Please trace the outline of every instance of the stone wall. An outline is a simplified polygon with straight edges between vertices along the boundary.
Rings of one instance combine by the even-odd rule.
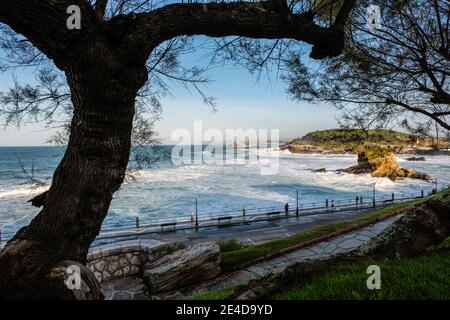
[[[94,274],[100,283],[110,280],[125,277],[137,275],[141,273],[141,252],[150,252],[164,245],[164,243],[156,240],[132,240],[130,241],[125,241],[112,244],[95,247],[90,249],[87,259],[87,266]]]

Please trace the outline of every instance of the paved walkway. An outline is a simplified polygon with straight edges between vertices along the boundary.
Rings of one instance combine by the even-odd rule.
[[[140,239],[148,238],[168,243],[178,242],[190,245],[201,242],[216,241],[223,239],[235,239],[244,244],[255,244],[275,239],[286,237],[303,231],[310,228],[326,225],[337,222],[352,219],[373,211],[371,207],[370,209],[341,211],[337,210],[329,213],[324,213],[311,215],[285,217],[281,218],[274,218],[268,221],[254,222],[247,224],[240,224],[228,226],[202,228],[197,231],[192,229],[188,230],[178,230],[174,232],[153,233],[153,234],[139,236]],[[95,244],[101,244],[98,240]]]
[[[387,227],[400,218],[400,216],[396,216],[386,220],[334,238],[293,252],[271,260],[257,264],[246,269],[231,273],[203,285],[170,294],[156,296],[153,298],[176,299],[185,296],[199,294],[211,291],[218,290],[237,285],[246,284],[248,281],[256,279],[271,273],[276,274],[280,273],[291,265],[308,260],[315,260],[327,258],[337,254],[349,252],[357,248],[368,241],[371,238],[378,235]]]
[[[228,274],[209,282],[191,288],[187,288],[176,292],[152,296],[151,299],[179,299],[186,296],[204,293],[209,291],[218,290],[232,286],[244,284],[251,280],[256,279],[271,273],[276,274],[280,273],[290,266],[296,263],[308,260],[316,260],[330,257],[334,255],[348,252],[357,248],[368,241],[371,238],[380,234],[383,230],[401,217],[401,214],[378,223],[362,228],[317,244],[301,249],[277,258],[254,265],[245,269]],[[139,299],[146,298],[142,294],[133,289],[131,293],[123,288],[144,288],[141,280],[134,278],[126,278],[113,281],[105,285],[106,293],[107,298],[111,299],[132,298]]]

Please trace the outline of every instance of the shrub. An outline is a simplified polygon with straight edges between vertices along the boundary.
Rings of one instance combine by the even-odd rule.
[[[242,249],[246,246],[235,239],[230,239],[226,240],[219,240],[218,242],[221,252],[230,252]]]

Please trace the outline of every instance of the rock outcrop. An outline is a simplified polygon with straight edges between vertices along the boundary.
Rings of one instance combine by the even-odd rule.
[[[414,256],[423,252],[430,246],[439,244],[450,236],[450,194],[447,193],[442,196],[429,200],[410,209],[407,212],[402,218],[390,226],[379,235],[373,238],[357,250],[356,255],[366,257],[384,257],[392,258],[398,255],[403,256]]]
[[[345,169],[344,172],[355,174],[366,174],[370,173],[373,177],[387,177],[394,181],[399,179],[408,178],[431,181],[432,177],[426,174],[418,172],[412,169],[401,168],[398,164],[395,155],[389,149],[378,146],[369,146],[365,145],[357,149],[358,157],[358,165]]]
[[[414,162],[422,161],[426,161],[426,158],[424,157],[410,157],[412,158],[407,158],[406,161],[416,161]]]
[[[220,264],[220,249],[217,243],[209,242],[197,244],[187,249],[180,250],[168,255],[163,256],[157,259],[152,258],[148,261],[144,262],[143,269],[143,277],[148,287],[150,293],[155,293],[171,291],[217,277],[221,273]]]

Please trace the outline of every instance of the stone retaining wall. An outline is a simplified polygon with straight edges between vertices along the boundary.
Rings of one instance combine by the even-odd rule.
[[[101,283],[106,281],[140,274],[141,270],[141,252],[150,252],[164,245],[164,242],[153,240],[130,240],[107,245],[95,247],[90,250],[87,259],[87,266],[94,274],[99,282]]]

